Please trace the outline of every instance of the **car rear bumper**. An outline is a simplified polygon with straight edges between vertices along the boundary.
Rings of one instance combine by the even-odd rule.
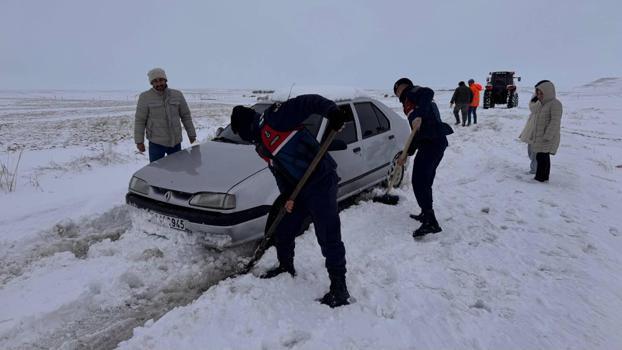
[[[262,237],[264,232],[267,216],[271,208],[271,205],[264,205],[233,213],[224,213],[183,207],[166,203],[141,196],[131,192],[126,193],[126,203],[134,207],[170,217],[181,219],[185,220],[185,229],[193,233],[203,234],[207,243],[214,242],[214,245],[222,245],[226,246],[240,244],[252,240],[258,239]],[[224,242],[224,244],[216,243],[218,242]]]

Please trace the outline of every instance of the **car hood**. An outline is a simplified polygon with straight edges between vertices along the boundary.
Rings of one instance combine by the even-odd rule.
[[[133,175],[146,181],[152,186],[189,193],[206,192],[216,192],[225,193],[235,185],[259,171],[267,167],[266,163],[257,155],[252,146],[209,141],[200,145],[191,147],[165,157],[142,168]]]

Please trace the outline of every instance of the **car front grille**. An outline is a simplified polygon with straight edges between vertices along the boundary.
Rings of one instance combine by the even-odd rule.
[[[151,186],[151,187],[155,194],[162,196],[164,196],[167,192],[171,192],[172,197],[179,201],[186,202],[190,200],[194,194],[185,192],[172,190],[155,186]]]
[[[220,226],[231,226],[255,219],[268,214],[271,208],[271,205],[264,205],[232,213],[224,213],[185,207],[159,201],[138,195],[129,191],[126,195],[126,203],[138,208],[156,212],[161,214],[175,217],[187,220],[191,222],[205,225]]]

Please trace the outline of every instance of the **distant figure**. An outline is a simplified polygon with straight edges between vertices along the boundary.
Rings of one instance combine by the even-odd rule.
[[[474,79],[470,79],[468,82],[469,87],[472,93],[472,100],[469,106],[468,111],[468,120],[467,125],[470,125],[471,121],[471,116],[473,116],[473,124],[477,124],[477,116],[476,111],[479,105],[480,97],[480,92],[483,88],[479,83],[475,83]]]
[[[167,77],[164,70],[160,68],[154,68],[147,73],[152,88],[140,94],[135,115],[134,137],[137,149],[141,152],[145,151],[144,139],[145,135],[149,141],[149,161],[153,162],[165,156],[181,150],[182,133],[181,128],[182,122],[191,143],[195,143],[196,135],[189,108],[183,95],[180,91],[167,88]]]
[[[536,166],[536,171],[534,179],[541,182],[549,181],[550,171],[550,154],[556,154],[560,141],[561,118],[563,111],[562,103],[556,98],[556,91],[553,83],[547,80],[542,80],[535,85],[535,94],[530,103],[531,114],[523,131],[520,136],[521,140],[529,144],[532,148],[527,150],[531,157],[535,152]]]
[[[466,126],[468,111],[469,106],[472,101],[473,95],[470,88],[465,85],[464,81],[460,81],[458,88],[456,88],[450,102],[450,109],[455,102],[455,106],[453,112],[456,119],[456,125],[460,124],[459,111],[462,116],[462,126]]]

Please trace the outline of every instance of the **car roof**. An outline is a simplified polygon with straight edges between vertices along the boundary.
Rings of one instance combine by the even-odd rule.
[[[355,100],[361,98],[370,99],[369,95],[363,91],[357,88],[344,86],[295,86],[285,89],[278,89],[269,96],[268,100],[274,102],[281,102],[297,96],[308,94],[317,94],[336,102]]]

